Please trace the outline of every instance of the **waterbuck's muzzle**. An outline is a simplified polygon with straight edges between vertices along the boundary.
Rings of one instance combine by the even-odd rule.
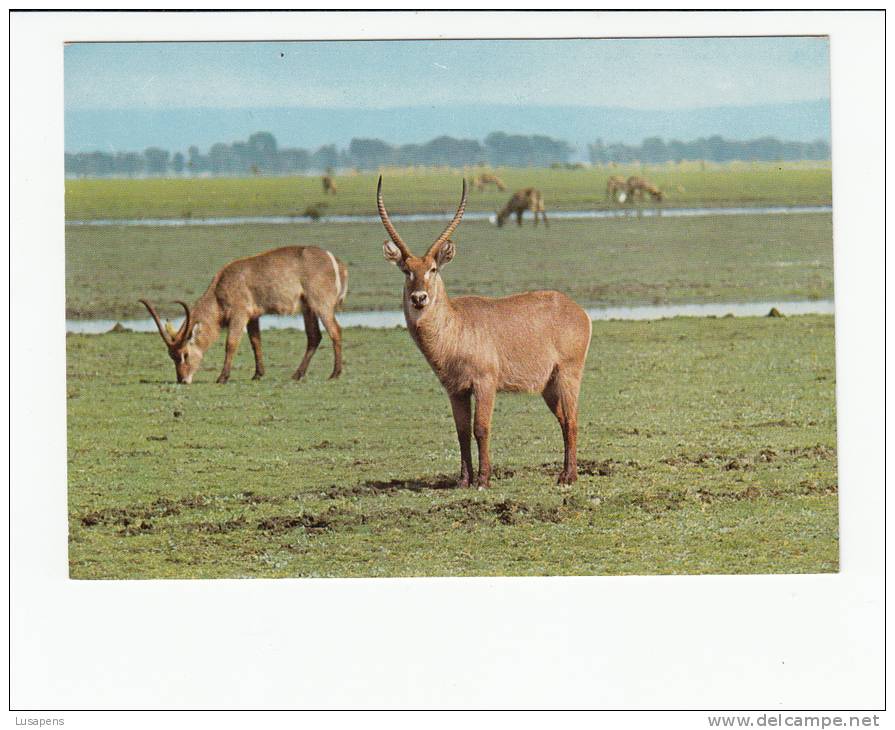
[[[423,291],[415,291],[410,294],[410,299],[413,306],[417,309],[421,309],[429,303],[429,296],[427,292]]]

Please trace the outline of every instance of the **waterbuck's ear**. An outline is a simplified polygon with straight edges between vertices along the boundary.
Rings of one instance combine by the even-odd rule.
[[[447,239],[441,246],[436,257],[436,262],[439,267],[443,266],[448,263],[454,258],[456,251],[454,243],[451,239]]]
[[[192,328],[189,339],[189,344],[194,344],[198,333],[201,327],[201,323],[197,322]]]
[[[166,320],[165,325],[165,330],[172,338],[176,338],[177,332],[173,326],[171,322]]]
[[[391,240],[386,240],[383,245],[383,254],[386,260],[395,265],[400,267],[403,263],[403,256],[399,248]]]

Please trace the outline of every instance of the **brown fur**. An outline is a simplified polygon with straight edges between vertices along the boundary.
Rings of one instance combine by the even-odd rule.
[[[627,193],[627,182],[624,177],[613,175],[607,180],[606,193],[607,198],[614,200],[618,200],[618,193],[623,192]]]
[[[662,201],[665,194],[652,183],[644,178],[635,176],[630,176],[626,182],[627,188],[627,193],[630,200],[634,200],[635,194],[639,196],[640,200],[644,200],[644,193],[648,193],[654,201]]]
[[[317,247],[290,246],[236,260],[226,265],[217,273],[206,291],[191,308],[181,303],[188,314],[179,332],[166,335],[152,305],[145,300],[141,300],[154,318],[175,365],[178,383],[189,383],[200,365],[203,356],[219,337],[222,328],[228,328],[225,361],[217,382],[224,383],[229,379],[232,361],[240,342],[243,330],[247,328],[255,359],[255,379],[261,378],[264,372],[259,319],[264,314],[294,314],[301,310],[304,317],[307,340],[307,347],[303,360],[292,377],[299,380],[305,373],[309,363],[321,340],[318,318],[322,321],[333,341],[335,361],[331,379],[341,374],[341,331],[333,313],[346,297],[348,273],[344,263],[335,258],[339,271],[338,278],[329,253]]]
[[[384,244],[384,256],[405,274],[403,305],[409,332],[450,397],[461,453],[460,486],[468,486],[473,477],[470,437],[474,434],[478,446],[479,468],[476,484],[487,488],[491,471],[489,441],[491,420],[496,392],[540,393],[559,422],[564,437],[564,465],[557,481],[568,484],[577,480],[577,419],[579,388],[591,337],[591,321],[586,312],[564,294],[554,291],[533,291],[500,298],[473,296],[449,298],[440,271],[455,255],[455,246],[449,238],[465,208],[466,188],[465,181],[463,199],[453,223],[421,258],[412,254],[391,226],[380,197],[380,213],[392,239]],[[476,405],[473,419],[471,401],[474,395]]]
[[[545,226],[549,225],[545,214],[543,197],[540,191],[535,188],[531,187],[516,192],[505,206],[497,214],[497,224],[500,228],[511,214],[515,214],[518,226],[522,226],[522,217],[525,210],[531,210],[534,215],[534,225],[537,226],[539,212],[544,222]]]
[[[322,183],[324,195],[331,192],[335,196],[337,193],[337,188],[333,178],[329,175],[324,175],[322,178]]]
[[[475,187],[480,193],[488,185],[495,185],[499,191],[505,191],[506,187],[502,180],[496,175],[492,173],[480,173],[472,178],[471,182],[471,186]]]

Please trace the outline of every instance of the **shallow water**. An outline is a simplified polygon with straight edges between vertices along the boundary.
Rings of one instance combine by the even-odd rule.
[[[691,217],[831,213],[833,206],[815,206],[718,207],[714,208],[625,208],[601,210],[550,211],[549,218],[566,220],[638,217]],[[182,227],[189,226],[223,226],[264,224],[287,225],[317,223],[329,224],[340,223],[379,223],[379,216],[347,215],[335,215],[324,217],[316,221],[304,216],[259,216],[192,218],[161,218],[74,220],[66,221],[67,226]],[[443,213],[399,214],[389,215],[394,222],[415,222],[450,221],[454,212]],[[489,220],[494,223],[494,212],[473,211],[464,214],[464,220]]]
[[[816,314],[834,314],[834,303],[831,299],[809,301],[734,303],[719,303],[635,306],[619,307],[601,307],[586,309],[592,320],[653,320],[675,317],[721,317],[730,314],[736,317],[766,316],[773,306],[785,315]],[[384,329],[405,326],[404,315],[399,311],[363,311],[338,313],[337,318],[342,327],[361,327]],[[109,332],[119,320],[66,320],[67,333],[98,334]],[[261,318],[262,329],[304,329],[303,318],[299,316],[266,316]],[[132,331],[143,332],[156,332],[156,326],[151,318],[135,320],[120,320],[121,325]],[[180,319],[174,325],[179,326]]]

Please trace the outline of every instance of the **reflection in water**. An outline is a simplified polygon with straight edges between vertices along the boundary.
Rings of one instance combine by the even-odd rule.
[[[785,302],[773,301],[746,303],[719,303],[633,306],[591,308],[587,311],[592,320],[652,320],[675,317],[721,317],[730,314],[736,317],[766,316],[772,307],[776,307],[783,315],[818,314],[834,314],[834,304],[833,300],[814,300]],[[405,326],[404,315],[399,311],[339,312],[338,319],[342,327],[361,327],[384,329]],[[66,320],[67,333],[98,334],[109,332],[118,320]],[[261,318],[262,329],[304,329],[302,316],[266,316]],[[157,332],[153,319],[127,320],[120,322],[125,328],[140,332]],[[180,322],[174,321],[175,328]]]
[[[602,210],[551,211],[549,219],[595,219],[637,217],[692,217],[832,213],[831,205],[813,206],[720,207],[714,208],[625,208]],[[72,220],[66,222],[66,226],[115,226],[142,227],[222,226],[260,224],[297,224],[320,223],[325,224],[348,223],[380,223],[379,216],[345,215],[333,215],[314,220],[305,216],[259,216],[192,218],[187,219],[167,218]],[[392,222],[415,222],[448,221],[454,216],[452,212],[443,214],[433,213],[390,215]],[[471,211],[464,214],[464,220],[491,220],[495,217],[493,212]]]

